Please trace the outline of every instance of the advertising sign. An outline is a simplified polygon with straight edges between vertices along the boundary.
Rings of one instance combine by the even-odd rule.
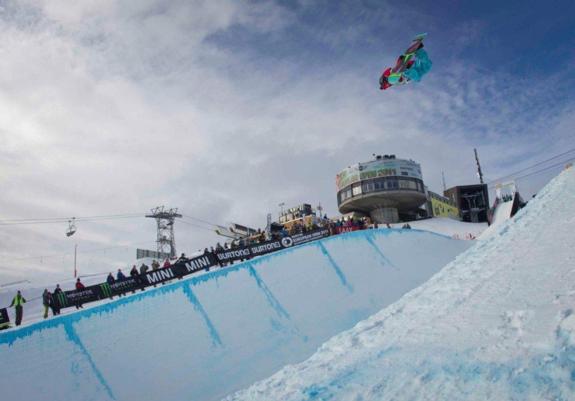
[[[352,166],[345,169],[336,176],[336,185],[338,191],[354,183],[363,180],[380,177],[393,176],[405,176],[422,179],[421,168],[416,162],[410,160],[392,159],[384,159],[382,160],[376,160],[365,163],[360,163]]]
[[[9,327],[9,316],[6,308],[1,308],[0,311],[0,330],[5,329]]]
[[[119,281],[114,282],[113,284],[105,283],[89,286],[82,290],[64,291],[54,296],[53,300],[60,309],[75,306],[121,295],[148,287],[163,283],[167,281],[180,278],[206,268],[217,265],[218,261],[213,254],[207,254],[191,259],[179,262],[169,267],[150,271],[143,275],[131,276]]]

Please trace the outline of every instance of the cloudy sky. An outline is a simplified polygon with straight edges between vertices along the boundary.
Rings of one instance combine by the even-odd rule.
[[[280,201],[289,206],[305,202],[323,205],[330,216],[336,214],[335,174],[354,162],[369,160],[372,153],[393,154],[420,162],[428,188],[441,192],[441,171],[445,172],[447,186],[477,182],[472,148],[477,147],[488,182],[574,148],[575,108],[575,2],[555,1],[552,7],[541,1],[403,1],[77,0],[0,0],[0,220],[127,214],[143,214],[159,204],[178,208],[187,218],[175,225],[178,251],[191,252],[218,240],[200,220],[216,223],[239,222],[261,228],[269,211],[276,217]],[[155,223],[142,217],[79,223],[77,235],[65,237],[66,223],[0,225],[0,283],[36,275],[71,275],[72,249],[78,243],[80,273],[99,272],[128,264],[138,247],[154,249]],[[422,82],[381,92],[377,81],[382,70],[393,63],[416,33],[429,32],[426,47],[435,65]],[[552,169],[519,181],[519,189],[529,197],[560,169]]]

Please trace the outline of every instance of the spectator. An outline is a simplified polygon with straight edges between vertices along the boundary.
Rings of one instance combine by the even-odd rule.
[[[126,279],[126,277],[121,270],[122,269],[118,269],[117,275],[116,276],[116,280],[118,281],[122,281]]]
[[[109,285],[113,285],[115,282],[116,281],[114,277],[111,272],[110,272],[108,276],[107,277],[106,281]]]
[[[134,264],[130,272],[130,276],[135,280],[137,285],[142,287],[141,290],[144,291],[144,288],[142,284],[142,279],[136,266]],[[131,292],[135,294],[135,290]]]
[[[81,281],[79,277],[76,282],[75,287],[77,291],[81,291],[85,289],[85,287]],[[79,300],[76,304],[76,309],[78,309],[83,308],[82,304]]]
[[[167,268],[171,266],[169,258],[166,258],[166,259],[162,267],[165,268]]]
[[[42,296],[43,303],[44,309],[44,313],[43,317],[45,320],[48,316],[48,311],[49,309],[52,305],[52,294],[46,289],[45,289]]]
[[[145,263],[142,263],[141,267],[140,265],[140,274],[142,275],[146,274],[149,269],[149,268]]]
[[[10,307],[14,306],[16,313],[16,319],[15,323],[17,327],[21,324],[23,316],[23,304],[26,303],[26,299],[22,296],[20,290],[18,290],[16,295],[13,299],[11,304]]]
[[[58,296],[62,294],[62,291],[58,283],[52,294],[53,308],[53,315],[59,315],[60,313],[60,304]]]
[[[154,260],[153,261],[151,265],[152,265],[152,270],[158,270],[160,267],[160,265],[158,261]]]
[[[184,262],[184,263],[188,261],[189,260],[186,256],[185,253],[182,253],[181,255],[176,262],[176,263],[180,262]]]

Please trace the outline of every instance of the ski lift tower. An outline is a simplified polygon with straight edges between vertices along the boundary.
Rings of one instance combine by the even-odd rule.
[[[178,213],[178,208],[165,209],[163,205],[158,207],[151,209],[151,214],[146,215],[146,218],[152,218],[156,219],[157,225],[157,252],[161,253],[169,253],[170,257],[175,257],[176,255],[175,239],[174,234],[174,228],[175,218],[180,218],[183,216]]]

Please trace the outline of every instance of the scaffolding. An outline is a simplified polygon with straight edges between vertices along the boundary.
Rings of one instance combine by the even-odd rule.
[[[178,209],[176,208],[165,209],[163,205],[158,207],[151,209],[151,214],[146,215],[146,218],[154,218],[157,223],[157,252],[169,254],[171,258],[176,256],[176,249],[174,231],[174,225],[176,217],[181,219],[182,215],[178,213]]]

